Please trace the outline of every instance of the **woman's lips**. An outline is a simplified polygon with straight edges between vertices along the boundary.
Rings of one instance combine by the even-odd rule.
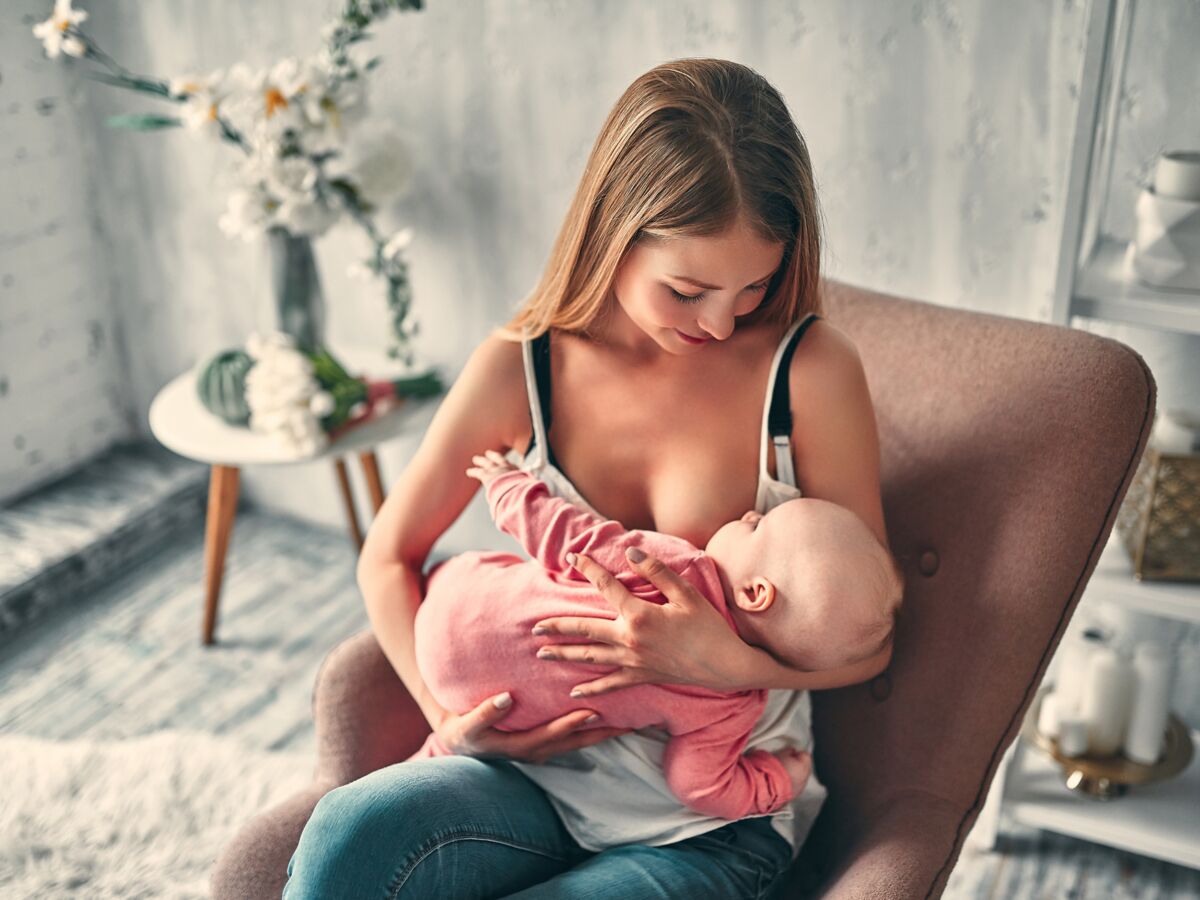
[[[678,329],[675,329],[678,335],[689,344],[698,345],[706,344],[711,339],[707,338],[696,338],[686,334]]]

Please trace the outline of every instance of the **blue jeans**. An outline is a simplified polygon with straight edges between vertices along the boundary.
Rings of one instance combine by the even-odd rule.
[[[525,900],[612,898],[685,898],[689,900],[761,898],[782,879],[791,862],[791,847],[765,818],[744,819],[692,838],[664,846],[626,845],[595,853],[583,849],[571,838],[542,790],[507,761],[448,756],[403,762],[377,771],[327,794],[316,806],[288,866],[284,900],[391,900],[395,898],[437,898],[441,900],[513,897]]]

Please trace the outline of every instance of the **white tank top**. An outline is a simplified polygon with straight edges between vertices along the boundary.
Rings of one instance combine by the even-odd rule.
[[[661,729],[647,728],[556,757],[543,764],[514,763],[518,768],[545,791],[569,833],[583,848],[596,851],[623,844],[663,845],[677,842],[726,825],[728,821],[687,809],[671,792],[663,775],[662,758],[669,735]],[[795,483],[790,446],[791,421],[787,395],[787,364],[800,337],[817,315],[811,313],[787,329],[772,360],[762,420],[759,473],[755,509],[763,514],[781,502],[803,496]],[[551,459],[542,398],[549,399],[548,357],[539,365],[533,340],[523,342],[526,381],[534,436],[526,455],[513,458],[522,468],[546,483],[553,493],[599,515]],[[773,752],[789,746],[812,751],[810,696],[807,691],[771,689],[764,712],[750,735],[746,748]],[[795,858],[825,800],[826,790],[813,771],[803,791],[790,804],[771,816],[773,826],[791,845]],[[778,479],[772,477],[767,469],[768,446],[774,446]],[[549,346],[543,340],[536,352],[545,353]],[[783,383],[775,385],[782,370]]]

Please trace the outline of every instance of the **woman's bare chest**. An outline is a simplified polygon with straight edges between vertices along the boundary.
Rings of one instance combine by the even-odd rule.
[[[702,548],[718,527],[753,507],[757,485],[762,410],[769,360],[746,360],[744,365],[721,365],[692,377],[650,372],[609,372],[603,377],[586,365],[573,365],[569,357],[555,367],[550,442],[560,467],[582,495],[602,514],[632,528],[654,530],[682,537]]]

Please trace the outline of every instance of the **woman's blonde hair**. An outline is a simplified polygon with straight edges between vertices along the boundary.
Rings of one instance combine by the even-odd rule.
[[[602,312],[621,259],[635,241],[720,234],[742,216],[762,239],[785,244],[783,262],[769,284],[762,304],[742,322],[770,320],[784,326],[809,312],[822,312],[819,291],[821,237],[820,216],[808,149],[780,94],[754,69],[728,60],[687,57],[661,64],[637,78],[615,104],[598,136],[540,282],[500,334],[511,339],[539,335],[551,328],[584,333]]]

